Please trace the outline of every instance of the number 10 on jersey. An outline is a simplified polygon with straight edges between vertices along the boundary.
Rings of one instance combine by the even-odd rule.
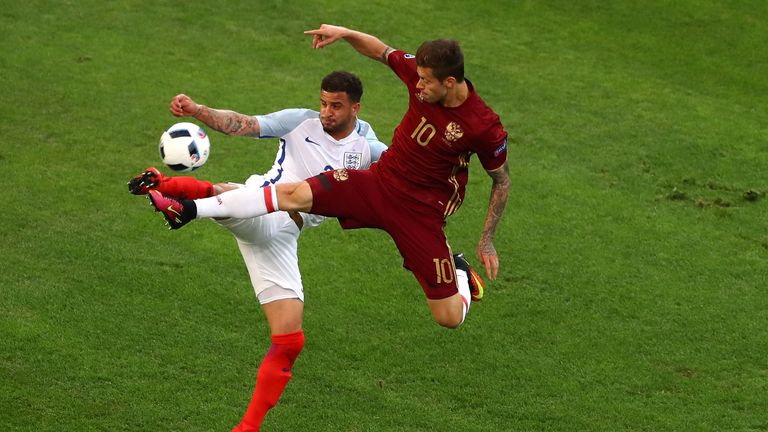
[[[433,261],[435,265],[436,273],[436,281],[438,284],[445,283],[452,283],[454,280],[455,270],[452,261],[448,259],[444,259],[434,258]]]
[[[426,118],[422,116],[421,121],[410,136],[413,139],[421,146],[427,146],[436,133],[436,128],[432,125],[428,123]]]

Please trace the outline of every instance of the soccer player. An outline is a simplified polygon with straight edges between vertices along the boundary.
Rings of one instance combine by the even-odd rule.
[[[226,110],[211,109],[182,94],[175,96],[170,104],[170,112],[177,117],[190,116],[225,134],[250,136],[256,138],[280,137],[279,149],[273,166],[266,174],[251,176],[244,184],[224,183],[215,185],[186,176],[166,177],[153,167],[129,181],[129,190],[135,194],[161,194],[188,199],[211,197],[215,199],[226,190],[256,190],[285,182],[296,182],[327,170],[368,168],[387,147],[376,138],[369,124],[357,118],[363,91],[362,83],[355,75],[345,72],[334,72],[322,79],[320,96],[320,112],[304,109],[289,109],[262,116],[250,116]],[[241,422],[233,431],[238,432],[257,431],[268,410],[275,405],[291,376],[291,369],[304,344],[302,325],[304,293],[298,265],[297,242],[301,229],[319,224],[325,218],[304,213],[279,211],[259,218],[228,218],[215,220],[234,234],[249,273],[252,284],[270,327],[272,344],[259,368],[253,397]]]
[[[458,209],[464,198],[470,156],[475,152],[492,181],[489,206],[476,253],[490,279],[496,278],[500,263],[492,240],[507,200],[510,181],[506,162],[507,135],[497,115],[480,98],[471,82],[465,79],[463,55],[458,42],[444,39],[424,42],[414,55],[387,46],[376,37],[339,26],[323,25],[318,29],[304,32],[313,36],[313,48],[322,48],[342,38],[361,54],[387,64],[406,86],[409,94],[409,109],[395,130],[391,146],[369,170],[342,169],[312,177],[302,182],[262,188],[259,192],[240,190],[224,193],[215,200],[178,201],[158,196],[152,197],[156,210],[161,211],[172,228],[179,228],[194,218],[238,215],[244,217],[262,215],[279,210],[308,211],[315,214],[338,217],[345,228],[370,227],[384,229],[390,234],[404,259],[404,267],[412,271],[424,290],[433,318],[442,326],[456,328],[463,322],[472,300],[482,296],[482,282],[461,256],[453,256],[443,230],[445,219]]]

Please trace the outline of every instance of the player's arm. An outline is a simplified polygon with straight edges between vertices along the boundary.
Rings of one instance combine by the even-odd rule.
[[[485,266],[488,277],[495,280],[497,275],[499,264],[498,257],[493,242],[496,229],[504,211],[508,196],[508,191],[510,182],[507,163],[505,162],[501,167],[486,172],[492,178],[492,183],[488,211],[477,249],[477,255],[483,265]]]
[[[199,104],[184,94],[179,94],[173,98],[170,104],[170,110],[173,115],[179,117],[193,117],[210,127],[227,135],[260,137],[260,126],[258,121],[255,117],[228,110],[213,109],[201,104]]]
[[[381,41],[377,37],[341,26],[322,24],[319,29],[304,31],[305,34],[313,35],[313,48],[318,49],[331,44],[340,39],[344,40],[360,53],[368,57],[382,62],[386,64],[388,55],[395,50],[388,46]]]
[[[267,114],[255,116],[258,121],[260,130],[260,134],[259,138],[276,138],[287,134],[293,130],[306,120],[319,117],[319,112],[313,110],[301,108],[290,108]]]

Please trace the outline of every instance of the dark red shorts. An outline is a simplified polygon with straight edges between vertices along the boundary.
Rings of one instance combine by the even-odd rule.
[[[382,184],[374,168],[367,170],[339,170],[326,172],[307,180],[313,192],[313,204],[311,213],[338,218],[343,229],[368,228],[378,228],[387,231],[394,241],[404,261],[403,266],[414,274],[429,299],[441,299],[454,295],[457,291],[453,258],[443,230],[444,220],[441,215],[425,206],[421,207],[413,205]]]

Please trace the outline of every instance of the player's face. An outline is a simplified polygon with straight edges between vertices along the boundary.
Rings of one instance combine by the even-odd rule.
[[[320,115],[320,119],[325,132],[337,139],[343,138],[353,129],[360,106],[360,102],[351,102],[346,92],[328,92],[321,89],[320,100],[321,98]]]
[[[417,96],[422,102],[433,103],[439,103],[443,101],[447,95],[448,89],[446,84],[447,80],[442,81],[436,78],[433,74],[432,68],[417,66],[417,73],[419,77],[419,80],[416,86],[419,91]]]

